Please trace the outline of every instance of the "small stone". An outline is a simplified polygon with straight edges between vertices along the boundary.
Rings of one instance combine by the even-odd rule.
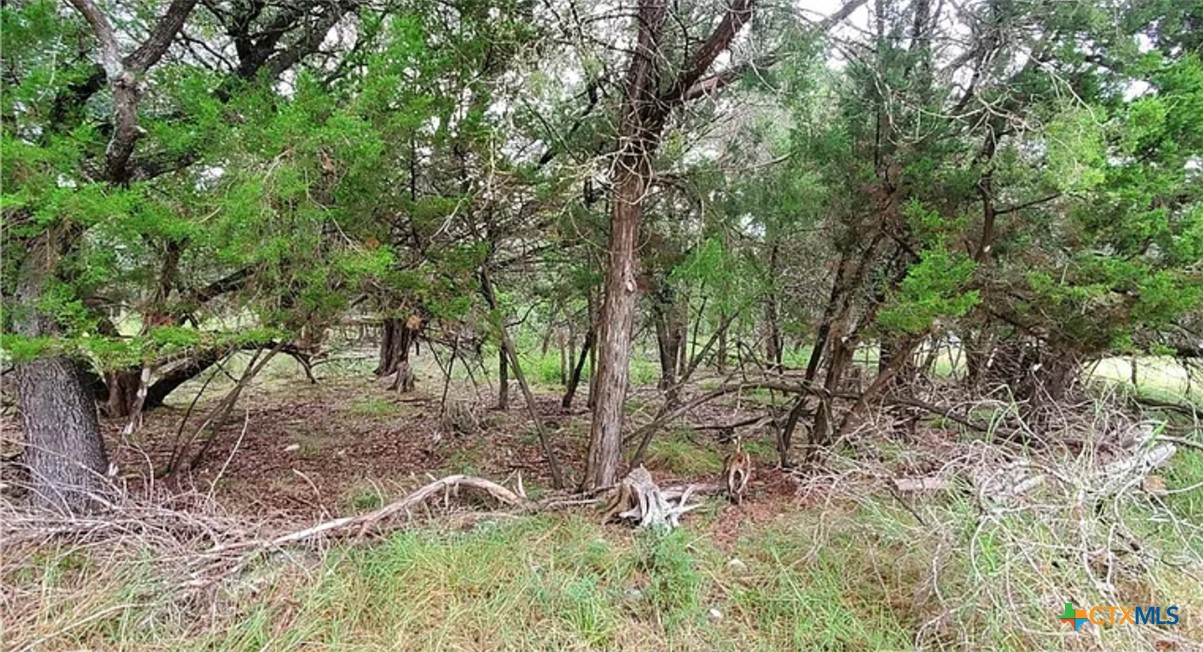
[[[723,618],[723,614],[716,608],[711,608],[708,612],[708,618],[713,621],[719,621]]]
[[[295,443],[289,445],[284,448],[284,452],[294,452],[300,450],[300,445]]]
[[[632,600],[638,600],[642,598],[643,594],[639,589],[635,588],[629,588],[624,591],[625,598]]]
[[[745,574],[748,570],[747,564],[738,558],[733,558],[727,562],[726,566],[731,571],[738,574]]]

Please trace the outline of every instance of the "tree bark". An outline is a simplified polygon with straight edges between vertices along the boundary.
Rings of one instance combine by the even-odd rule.
[[[131,369],[119,369],[105,373],[105,382],[108,392],[103,408],[104,413],[107,417],[122,418],[129,416],[133,409],[139,384],[140,367]]]
[[[51,354],[18,364],[16,368],[17,386],[26,446],[26,462],[30,470],[32,495],[38,504],[75,513],[86,511],[92,504],[91,496],[99,494],[104,488],[108,462],[98,422],[95,400],[78,361],[59,354]],[[14,332],[29,338],[50,336],[59,332],[53,318],[35,307],[46,285],[55,274],[62,247],[53,228],[31,242],[31,251],[22,266],[15,298]]]
[[[584,484],[588,489],[613,485],[617,477],[620,455],[623,408],[629,381],[629,363],[632,333],[637,299],[635,260],[635,249],[644,193],[647,189],[648,161],[642,155],[628,162],[639,170],[620,164],[616,186],[610,238],[604,301],[601,313],[595,400]]]
[[[22,408],[22,420],[26,443],[25,459],[31,473],[31,488],[36,502],[44,506],[76,513],[87,511],[92,502],[91,496],[99,495],[105,487],[104,475],[108,468],[108,461],[100,433],[95,401],[88,390],[75,360],[61,356],[47,356],[21,364],[17,369],[18,394]]]
[[[403,328],[403,320],[396,318],[388,318],[383,321],[381,328],[382,334],[380,346],[378,366],[373,373],[378,376],[387,376],[396,373],[398,364],[401,358],[400,351],[400,332]]]
[[[498,358],[499,382],[497,410],[508,410],[509,386],[507,355],[504,346],[499,348]]]

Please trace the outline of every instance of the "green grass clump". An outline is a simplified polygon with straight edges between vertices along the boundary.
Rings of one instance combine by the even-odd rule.
[[[349,404],[347,411],[354,416],[367,417],[382,417],[393,416],[397,414],[401,411],[401,406],[394,402],[384,397],[378,396],[369,396],[357,399]]]
[[[654,468],[663,468],[676,475],[693,477],[720,473],[723,466],[723,458],[715,445],[707,447],[695,443],[688,438],[688,431],[675,431],[664,433],[652,439],[648,449],[648,464]]]

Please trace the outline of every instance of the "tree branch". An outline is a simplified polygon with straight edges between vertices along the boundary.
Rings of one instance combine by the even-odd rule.
[[[685,95],[711,66],[719,54],[728,49],[735,36],[751,18],[753,0],[734,0],[720,23],[706,40],[694,53],[689,62],[669,89],[662,98],[663,103],[670,105],[683,101]]]
[[[157,63],[168,48],[176,35],[182,28],[187,18],[196,4],[198,0],[173,0],[166,12],[156,23],[146,41],[125,59],[126,67],[137,74],[141,74]]]

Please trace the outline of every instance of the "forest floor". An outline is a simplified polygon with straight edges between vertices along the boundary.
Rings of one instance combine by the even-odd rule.
[[[260,558],[201,584],[177,534],[146,526],[115,543],[92,528],[85,536],[9,546],[0,568],[4,649],[406,650],[477,649],[1203,650],[1203,451],[1185,445],[1157,470],[1114,471],[1120,455],[1104,446],[1015,452],[986,434],[964,431],[946,420],[924,418],[913,432],[899,434],[884,414],[817,468],[780,471],[769,430],[744,434],[756,468],[745,504],[736,507],[710,495],[671,534],[642,533],[600,522],[599,506],[524,516],[501,510],[449,511],[441,504],[414,516],[416,524],[370,542],[330,541]],[[112,458],[131,493],[159,501],[175,496],[203,525],[279,533],[341,516],[370,512],[447,473],[472,475],[523,488],[533,500],[551,494],[547,465],[517,383],[512,383],[508,410],[495,410],[496,382],[458,372],[446,389],[438,366],[421,357],[416,392],[400,396],[370,374],[372,360],[365,352],[318,366],[311,384],[289,358],[278,358],[252,383],[204,456],[191,471],[157,481],[152,473],[169,459],[200,380],[182,387],[165,408],[151,411],[131,442],[120,438],[121,420],[104,423]],[[659,484],[718,483],[726,448],[707,427],[758,416],[777,396],[755,391],[718,400],[679,419],[655,437],[646,464]],[[552,362],[535,360],[527,371],[536,386],[536,402],[571,487],[583,466],[589,422],[584,393],[562,410]],[[1057,618],[1066,603],[1178,606],[1178,625],[1086,626],[1078,633]],[[1083,408],[1076,428],[1120,439],[1144,426],[1099,404]],[[440,418],[444,393],[476,414],[478,432],[453,433]],[[660,399],[653,383],[638,384],[627,404],[631,422],[651,420]],[[192,410],[186,434],[231,385],[237,369],[218,375]],[[1025,468],[1057,479],[1022,495],[1004,495]],[[1197,422],[1172,425],[1184,437],[1198,437]],[[935,483],[921,491],[904,488],[907,479]],[[9,416],[2,425],[7,438],[16,428]]]

